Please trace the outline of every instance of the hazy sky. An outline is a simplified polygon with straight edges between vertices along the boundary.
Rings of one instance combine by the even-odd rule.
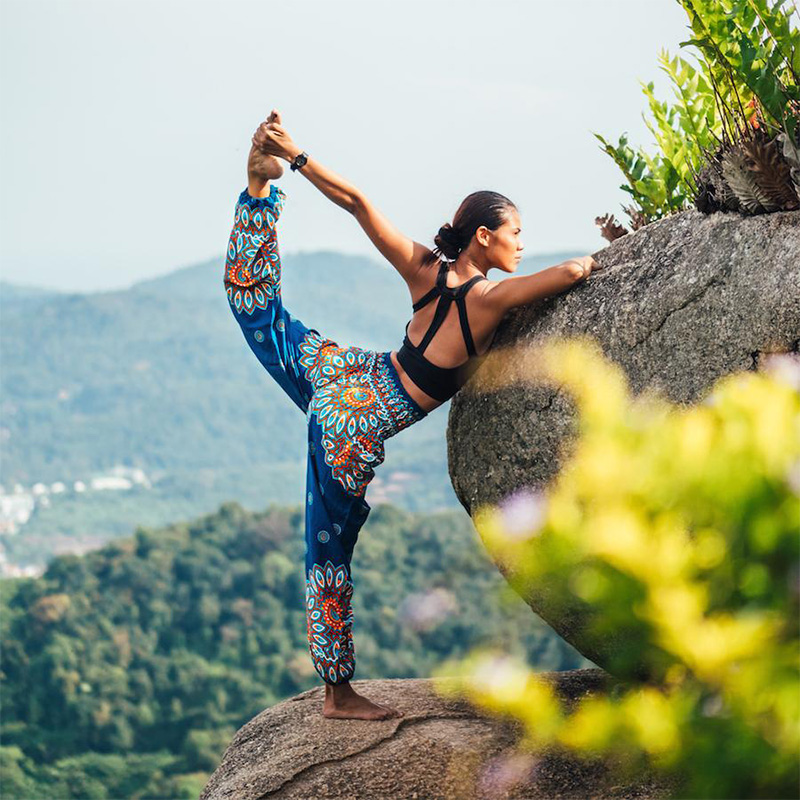
[[[282,110],[287,128],[306,150],[359,186],[403,231],[427,244],[469,191],[489,187],[510,196],[520,207],[528,253],[573,249],[591,252],[603,246],[593,219],[603,212],[621,213],[621,173],[599,149],[592,130],[612,138],[627,130],[633,142],[651,146],[652,137],[641,119],[647,104],[638,81],[654,79],[663,99],[670,93],[656,60],[661,46],[674,53],[688,34],[686,17],[676,0],[544,0],[420,1],[401,0],[258,2],[176,2],[172,0],[0,0],[0,154],[1,278],[18,283],[79,291],[119,287],[224,253],[236,197],[245,184],[245,162],[252,130],[273,105]],[[300,176],[290,173],[280,181],[289,198],[280,226],[283,251],[330,249],[371,254],[371,246],[349,215],[326,200]]]

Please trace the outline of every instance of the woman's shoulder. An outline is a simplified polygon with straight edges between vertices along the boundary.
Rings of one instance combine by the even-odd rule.
[[[440,259],[428,248],[420,244],[415,242],[415,246],[423,249],[425,252],[420,251],[415,259],[415,264],[414,268],[406,273],[406,282],[411,288],[434,282],[444,262]]]

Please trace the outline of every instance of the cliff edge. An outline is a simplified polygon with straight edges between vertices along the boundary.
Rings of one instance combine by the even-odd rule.
[[[464,700],[441,698],[433,689],[431,681],[422,679],[354,681],[353,686],[374,700],[391,704],[406,713],[402,718],[376,722],[324,719],[321,714],[324,691],[320,686],[263,711],[238,731],[199,800],[238,800],[332,798],[354,800],[453,800],[575,798],[660,798],[669,796],[665,786],[644,775],[635,784],[621,779],[608,764],[584,762],[553,752],[527,758],[512,752],[522,733],[518,724],[485,717]],[[547,675],[567,705],[588,693],[602,691],[610,679],[599,670],[578,670]]]

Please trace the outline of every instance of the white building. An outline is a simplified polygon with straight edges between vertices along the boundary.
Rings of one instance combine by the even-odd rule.
[[[16,533],[19,527],[28,521],[34,509],[35,501],[33,494],[16,494],[10,495],[0,495],[0,531],[11,534]]]
[[[132,488],[133,484],[129,479],[121,477],[111,476],[103,476],[94,478],[90,482],[90,488],[95,491],[122,490],[128,490]]]

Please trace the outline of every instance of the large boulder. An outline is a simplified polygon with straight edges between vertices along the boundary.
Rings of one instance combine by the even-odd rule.
[[[542,302],[512,310],[497,330],[491,351],[512,346],[535,348],[542,339],[554,336],[591,335],[607,356],[625,370],[633,393],[654,389],[673,402],[695,403],[717,379],[732,372],[757,369],[765,353],[800,351],[800,211],[750,217],[719,213],[707,216],[690,210],[649,225],[612,243],[594,256],[603,268],[572,290]],[[518,383],[490,391],[490,380],[480,380],[484,370],[498,370],[496,362],[479,364],[469,384],[452,400],[447,435],[450,474],[455,493],[469,514],[484,504],[496,504],[522,487],[542,488],[558,471],[574,431],[575,407],[567,393],[540,385]],[[526,591],[525,601],[566,640],[597,664],[613,670],[617,642],[590,635],[592,609],[577,600],[565,604],[563,587],[535,586]],[[513,565],[498,565],[508,578],[513,578]]]
[[[320,715],[325,690],[320,686],[263,711],[238,731],[201,795],[200,800],[236,800],[334,798],[341,800],[474,800],[509,798],[640,798],[644,800],[669,796],[669,786],[646,775],[631,783],[605,762],[583,762],[554,751],[527,758],[514,753],[522,731],[519,724],[485,717],[463,700],[441,698],[427,679],[354,681],[354,687],[373,699],[402,709],[405,717],[378,722],[326,719]],[[576,670],[547,676],[566,704],[608,686],[608,679],[600,670]]]

